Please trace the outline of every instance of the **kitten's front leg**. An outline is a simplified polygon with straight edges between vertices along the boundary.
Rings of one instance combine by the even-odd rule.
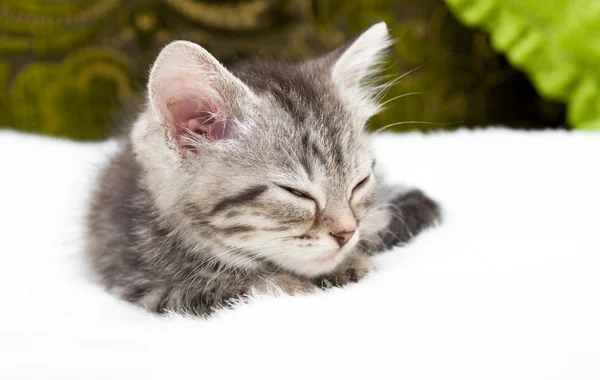
[[[219,291],[213,294],[211,305],[218,307],[225,307],[230,305],[232,300],[243,300],[255,292],[262,293],[270,293],[282,291],[287,294],[293,295],[312,292],[318,289],[311,281],[294,275],[282,273],[270,273],[272,274],[258,275],[255,277],[250,277],[245,280],[240,281],[238,280],[234,286],[219,286]]]
[[[289,274],[277,273],[265,277],[261,277],[255,281],[252,288],[260,292],[266,292],[281,290],[286,293],[292,295],[300,293],[308,293],[316,290],[317,288],[310,280]]]
[[[323,288],[327,288],[333,286],[342,286],[348,283],[357,282],[369,273],[376,269],[374,265],[370,262],[369,256],[358,252],[352,252],[334,271],[322,277],[317,280],[318,285]]]
[[[363,238],[360,244],[365,251],[371,253],[390,249],[408,242],[425,229],[441,221],[441,209],[437,202],[433,200],[420,190],[416,189],[408,190],[397,187],[386,187],[380,190],[379,198],[375,207],[365,222],[363,228]]]
[[[439,205],[433,200],[420,190],[415,189],[404,193],[398,194],[389,201],[392,218],[386,230],[382,231],[380,235],[383,248],[388,249],[392,247],[409,241],[425,229],[432,226],[441,220],[441,210]]]
[[[148,287],[142,292],[134,289],[130,294],[120,294],[124,299],[135,302],[151,311],[158,313],[163,313],[171,311],[178,311],[203,316],[209,315],[216,309],[225,308],[244,300],[255,292],[264,292],[269,293],[281,291],[291,295],[315,291],[319,288],[307,279],[288,274],[279,273],[257,274],[242,278],[235,275],[223,275],[213,280],[200,279],[190,279],[176,287],[162,286]]]

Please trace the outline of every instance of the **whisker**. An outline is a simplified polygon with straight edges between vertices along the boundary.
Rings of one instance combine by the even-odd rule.
[[[380,99],[388,93],[386,91],[403,78],[410,74],[431,63],[451,55],[451,53],[448,53],[430,60],[406,72],[384,86],[373,98],[376,99]]]
[[[374,136],[383,131],[391,127],[399,125],[408,124],[422,124],[426,125],[445,126],[458,125],[464,122],[460,121],[448,123],[439,123],[435,122],[419,121],[402,121],[400,122],[392,123],[382,127],[373,132],[372,135]]]
[[[424,94],[428,94],[428,92],[409,92],[391,98],[380,104],[379,107],[383,108],[384,107],[391,102],[392,102],[401,98],[407,97],[408,96]]]

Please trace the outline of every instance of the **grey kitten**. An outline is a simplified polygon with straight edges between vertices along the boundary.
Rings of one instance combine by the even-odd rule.
[[[199,45],[183,41],[172,42],[162,50],[150,72],[147,109],[140,115],[122,149],[103,172],[92,200],[88,226],[88,254],[94,269],[108,289],[123,298],[158,313],[170,310],[206,315],[231,300],[258,291],[279,288],[288,293],[305,292],[321,286],[340,285],[357,280],[373,269],[368,255],[405,242],[440,218],[439,206],[418,190],[406,191],[377,183],[373,172],[374,158],[364,124],[377,112],[376,87],[365,84],[391,43],[385,23],[376,24],[367,30],[352,43],[321,58],[294,64],[271,62],[242,63],[228,70]]]

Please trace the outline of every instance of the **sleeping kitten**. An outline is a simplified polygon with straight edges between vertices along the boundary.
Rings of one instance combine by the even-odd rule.
[[[230,299],[277,287],[290,294],[309,291],[324,286],[337,286],[356,281],[373,269],[368,255],[405,242],[439,219],[439,206],[418,190],[407,191],[377,183],[373,172],[374,158],[364,124],[379,110],[375,100],[378,89],[365,84],[391,43],[385,23],[375,24],[352,43],[320,58],[295,64],[272,62],[243,63],[228,70],[199,45],[183,41],[172,42],[162,50],[150,72],[147,109],[140,115],[122,149],[101,175],[89,212],[88,253],[96,273],[109,290],[123,298],[158,313],[171,310],[207,315]]]

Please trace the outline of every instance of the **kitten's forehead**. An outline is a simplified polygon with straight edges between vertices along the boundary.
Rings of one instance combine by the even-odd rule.
[[[255,146],[260,149],[273,153],[278,164],[287,166],[294,171],[302,170],[312,181],[322,177],[328,177],[332,183],[347,182],[348,177],[355,177],[357,172],[364,172],[370,165],[370,145],[363,131],[363,121],[354,116],[349,106],[345,105],[332,84],[327,71],[316,62],[293,65],[281,63],[259,63],[237,66],[234,71],[261,99],[259,113],[261,117],[260,136],[261,143]]]
[[[286,113],[297,125],[301,124],[307,117],[319,115],[323,116],[340,116],[343,106],[334,90],[328,70],[324,68],[317,62],[305,62],[301,64],[292,64],[280,62],[268,62],[259,61],[244,63],[234,67],[233,72],[257,94],[262,97],[272,99],[275,103],[268,106],[276,106]]]

